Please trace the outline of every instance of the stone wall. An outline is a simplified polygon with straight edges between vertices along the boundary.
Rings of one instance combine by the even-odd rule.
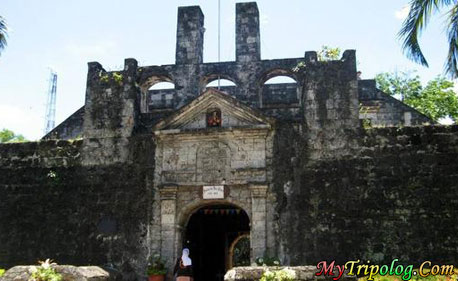
[[[261,56],[260,49],[261,42],[260,37],[260,32],[259,27],[260,23],[259,18],[259,11],[256,2],[252,2],[250,3],[240,3],[236,4],[236,60],[242,62],[259,61]]]
[[[435,123],[426,116],[396,99],[376,89],[374,80],[358,80],[359,119],[364,120],[366,126],[380,127],[393,126],[411,126]],[[301,97],[302,81],[298,83],[261,84],[254,90],[258,93],[262,105],[258,105],[259,109],[263,111],[265,115],[277,118],[284,121],[299,122],[303,120],[299,98]],[[173,113],[179,98],[176,89],[147,90],[145,86],[140,98],[141,107],[139,117],[143,121],[138,123],[138,129],[146,131],[160,119]],[[44,139],[71,139],[81,137],[83,131],[84,105],[44,137]],[[243,102],[247,102],[240,88],[236,86],[221,86],[220,90],[227,93]],[[207,71],[207,64],[203,64],[200,68],[207,72],[213,71],[212,67]],[[226,68],[226,63],[221,63],[221,68]],[[201,91],[207,88],[203,85]],[[190,91],[199,91],[199,89],[194,89]],[[275,73],[275,68],[270,70]],[[150,74],[157,78],[155,74]],[[163,80],[169,81],[169,78]]]
[[[409,106],[389,95],[384,93],[376,88],[376,80],[359,80],[358,82],[360,109],[360,119],[364,119],[368,121],[367,126],[410,126],[426,124],[433,124],[434,122],[428,117]]]
[[[82,266],[78,267],[69,265],[54,265],[50,266],[58,273],[61,274],[63,281],[121,281],[122,277],[119,273],[112,271],[106,270],[102,268],[95,266]],[[6,271],[4,275],[0,277],[0,281],[28,281],[30,278],[34,270],[36,270],[38,266],[16,266]]]
[[[64,140],[81,138],[82,136],[85,109],[84,105],[65,120],[43,137],[42,139],[59,139]]]
[[[256,182],[266,182],[267,178],[266,161],[266,148],[268,145],[266,142],[267,132],[263,131],[241,132],[222,132],[215,136],[210,136],[207,134],[196,134],[184,136],[180,136],[174,135],[162,137],[159,143],[160,150],[157,154],[157,159],[158,167],[155,171],[156,175],[156,185],[160,186],[161,184],[168,183],[188,185],[219,184],[223,182],[234,184],[244,184]]]
[[[264,272],[268,271],[272,272],[282,270],[288,272],[288,275],[294,278],[294,280],[301,281],[308,281],[317,280],[324,281],[331,280],[340,275],[335,268],[333,272],[334,276],[316,276],[317,270],[316,266],[299,266],[295,267],[238,267],[231,270],[226,273],[224,280],[229,281],[256,281],[260,280]],[[348,281],[357,280],[357,276],[351,276],[343,274],[339,280]]]
[[[95,165],[117,163],[122,163],[128,161],[128,138],[132,136],[138,122],[140,107],[140,102],[138,98],[140,89],[136,83],[137,73],[137,61],[133,59],[126,59],[123,71],[106,72],[98,62],[92,62],[88,64],[88,72],[83,129],[83,139],[84,145],[82,151],[82,160],[84,165]]]
[[[371,129],[359,132],[357,145],[351,154],[325,158],[312,158],[308,152],[306,132],[296,126],[279,123],[275,131],[272,183],[269,187],[276,195],[269,199],[268,229],[274,229],[276,240],[266,242],[276,246],[270,250],[278,254],[288,265],[312,264],[323,259],[336,259],[340,261],[350,258],[360,258],[374,261],[386,261],[395,257],[412,263],[427,259],[439,262],[457,263],[458,245],[454,235],[458,231],[456,222],[458,169],[456,162],[458,155],[458,127],[416,127]],[[101,265],[112,263],[127,275],[141,275],[154,237],[148,228],[156,223],[152,216],[158,205],[154,201],[152,186],[154,143],[150,137],[129,138],[129,154],[135,163],[88,166],[81,165],[81,141],[45,141],[37,143],[7,144],[0,145],[0,187],[2,196],[0,218],[0,267],[8,267],[18,264],[36,263],[37,259],[54,258],[60,263],[81,265],[92,264]]]
[[[22,264],[36,264],[38,260],[51,258],[62,264],[87,265],[110,265],[122,271],[127,279],[144,274],[145,263],[149,253],[146,243],[151,211],[154,204],[152,187],[146,184],[148,180],[147,170],[151,170],[154,164],[154,153],[148,153],[155,148],[150,138],[137,138],[129,142],[129,157],[136,159],[136,164],[112,164],[93,166],[82,166],[82,152],[83,141],[48,141],[0,145],[0,214],[0,269]]]
[[[357,131],[360,125],[359,116],[358,93],[356,75],[356,62],[355,51],[348,50],[344,52],[341,60],[322,63],[316,61],[316,53],[312,52],[307,54],[308,59],[306,63],[307,67],[301,71],[304,73],[304,79],[302,97],[304,119],[303,126],[303,133],[307,140],[307,154],[312,158],[323,158],[334,157],[338,155],[351,154],[351,150],[357,137]]]
[[[321,260],[367,259],[376,262],[399,258],[403,261],[417,263],[423,260],[453,263],[458,263],[458,242],[455,234],[458,230],[456,215],[458,208],[458,166],[456,160],[458,156],[458,126],[433,126],[427,127],[385,128],[361,131],[358,137],[358,147],[348,155],[317,159],[310,158],[296,159],[297,154],[308,154],[303,138],[292,130],[283,129],[283,135],[296,136],[295,141],[278,137],[275,148],[288,147],[274,165],[274,188],[277,192],[281,246],[281,257],[291,265],[313,264]]]

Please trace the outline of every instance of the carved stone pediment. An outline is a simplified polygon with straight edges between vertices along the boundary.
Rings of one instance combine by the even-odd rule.
[[[243,104],[236,99],[227,94],[212,88],[210,88],[197,98],[187,105],[186,105],[170,116],[156,124],[153,129],[154,131],[173,130],[197,130],[212,129],[216,127],[227,128],[271,128],[273,121],[271,118],[265,117],[262,113]]]

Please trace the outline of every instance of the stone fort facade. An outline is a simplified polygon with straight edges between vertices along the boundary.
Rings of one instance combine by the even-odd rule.
[[[172,65],[138,66],[136,59],[126,59],[124,70],[107,72],[97,61],[89,63],[85,105],[38,142],[0,144],[0,268],[51,257],[60,263],[105,265],[114,267],[130,280],[143,278],[146,261],[155,254],[160,254],[171,268],[183,245],[191,247],[200,266],[210,265],[203,256],[212,254],[212,249],[199,250],[215,241],[222,262],[221,271],[227,270],[234,263],[231,250],[240,237],[249,237],[249,260],[264,256],[278,256],[283,263],[292,265],[313,264],[324,259],[342,261],[350,258],[367,259],[380,263],[397,257],[413,263],[426,259],[441,262],[456,263],[458,250],[457,230],[458,127],[454,126],[439,126],[417,111],[378,90],[373,80],[357,80],[355,50],[346,50],[340,60],[321,62],[313,51],[299,58],[261,60],[259,13],[256,3],[237,3],[236,8],[236,60],[231,62],[203,63],[204,15],[198,6],[178,8],[176,60]],[[296,83],[270,84],[264,83],[275,76],[290,76]],[[220,78],[232,81],[236,86],[206,87],[209,83]],[[154,84],[165,81],[174,83],[174,89],[150,90]],[[220,239],[204,236],[214,230],[225,237]],[[200,280],[216,280],[218,271],[212,276],[201,276]],[[221,214],[215,222],[204,215]]]

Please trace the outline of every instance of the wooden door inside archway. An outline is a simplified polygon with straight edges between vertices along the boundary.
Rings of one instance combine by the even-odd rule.
[[[229,248],[227,262],[228,260],[227,269],[228,270],[234,267],[241,266],[250,266],[250,234],[246,233],[239,236],[232,242]]]

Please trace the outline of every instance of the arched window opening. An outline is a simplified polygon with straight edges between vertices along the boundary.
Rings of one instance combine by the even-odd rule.
[[[154,110],[158,110],[167,109],[173,108],[174,104],[175,88],[175,84],[171,82],[167,81],[156,81],[152,80],[142,86],[142,97],[141,104],[142,112],[145,113],[150,112]]]
[[[279,105],[283,106],[286,105],[296,106],[298,104],[299,96],[299,89],[297,81],[289,76],[279,74],[281,75],[266,77],[268,78],[262,85],[262,90],[261,94],[262,102],[263,107],[275,107]]]
[[[175,87],[175,85],[174,84],[170,82],[162,81],[163,82],[159,82],[152,85],[148,90],[159,90],[174,89]]]
[[[296,80],[295,80],[288,76],[277,76],[272,78],[271,78],[267,80],[264,84],[270,85],[271,84],[295,84],[297,83]]]
[[[212,75],[211,77],[207,77],[207,78],[203,80],[203,88],[202,92],[210,88],[217,89],[228,94],[232,96],[236,96],[237,94],[237,86],[234,81],[227,79],[222,78],[218,80],[218,76],[216,76]]]
[[[210,87],[217,88],[219,84],[220,87],[236,87],[237,85],[235,83],[230,80],[226,79],[220,79],[218,85],[218,79],[212,81],[205,86],[208,88]]]

